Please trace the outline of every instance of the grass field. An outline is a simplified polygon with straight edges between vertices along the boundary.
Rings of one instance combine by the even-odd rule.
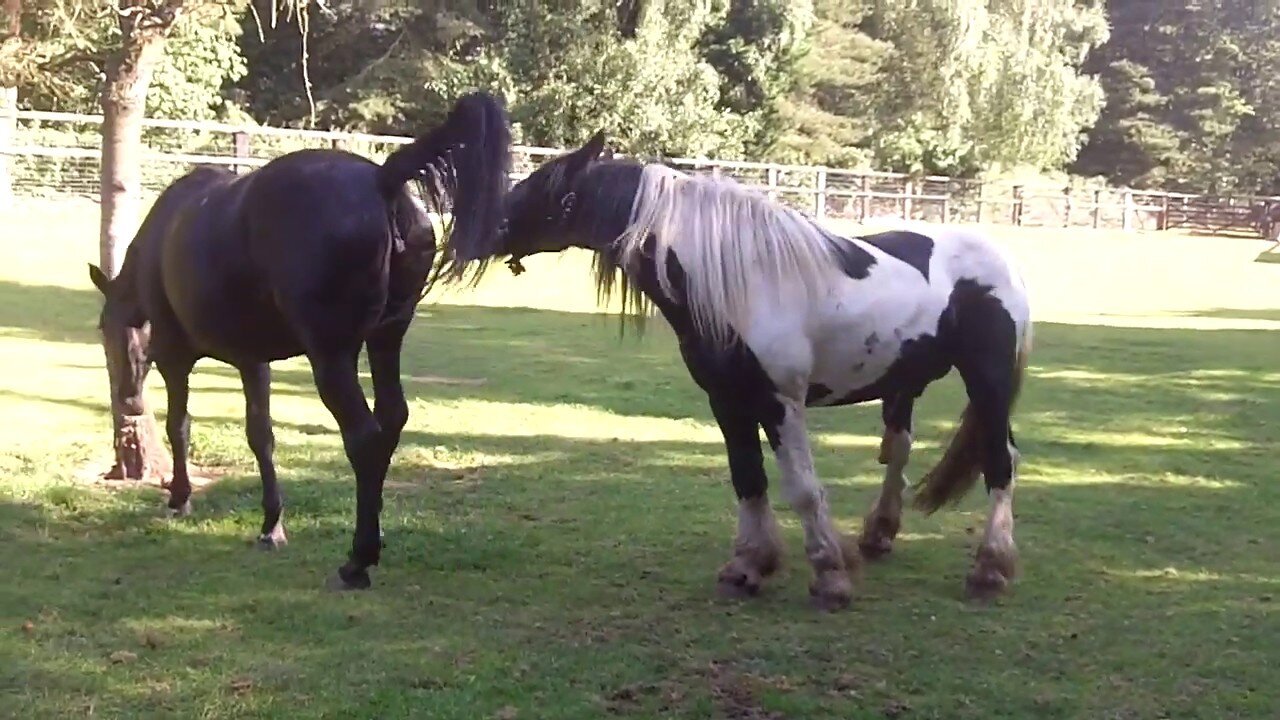
[[[449,294],[423,306],[404,354],[412,417],[389,481],[384,519],[388,547],[369,593],[334,595],[321,583],[346,553],[353,520],[353,485],[332,420],[315,396],[304,362],[278,363],[273,402],[290,546],[272,555],[250,549],[260,518],[257,473],[243,435],[239,386],[230,368],[203,362],[193,380],[193,457],[220,477],[196,495],[194,517],[164,520],[159,489],[107,489],[90,480],[110,457],[104,374],[95,328],[97,301],[84,269],[96,255],[94,207],[28,203],[0,217],[0,577],[0,717],[745,718],[1273,718],[1279,716],[1280,495],[1274,441],[1280,417],[1280,265],[1265,262],[1267,244],[1245,240],[1054,231],[997,231],[1026,267],[1038,319],[1036,350],[1016,422],[1024,459],[1016,504],[1023,573],[1013,594],[989,608],[963,603],[960,591],[986,507],[980,493],[929,519],[909,512],[894,556],[869,568],[850,611],[819,615],[807,606],[808,571],[794,514],[780,504],[789,562],[760,599],[743,605],[714,599],[714,574],[729,555],[735,510],[718,433],[664,326],[655,322],[644,339],[618,338],[615,322],[596,313],[582,257],[538,258],[519,279],[498,268],[478,291]],[[854,533],[879,484],[877,407],[814,412],[815,457],[840,527]],[[936,385],[920,404],[912,478],[933,462],[963,402],[954,375]],[[163,412],[161,380],[153,375],[150,394]]]

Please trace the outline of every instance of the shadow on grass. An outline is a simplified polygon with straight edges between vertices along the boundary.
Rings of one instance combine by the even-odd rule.
[[[1016,505],[1023,574],[1014,595],[992,610],[962,604],[959,591],[986,514],[982,492],[931,518],[908,512],[894,556],[867,569],[860,596],[847,614],[818,618],[806,606],[807,569],[794,513],[778,502],[788,563],[761,598],[741,606],[712,600],[715,572],[731,551],[735,511],[722,448],[716,439],[570,438],[553,425],[525,435],[423,429],[424,413],[453,402],[581,406],[626,416],[712,420],[666,329],[656,322],[646,340],[618,340],[611,318],[540,311],[438,306],[423,310],[403,352],[406,389],[415,408],[386,488],[387,549],[370,594],[331,596],[318,587],[348,550],[354,517],[354,483],[333,432],[313,423],[282,423],[278,457],[291,545],[274,555],[248,548],[261,518],[259,484],[246,446],[237,472],[200,493],[192,519],[162,520],[160,493],[53,488],[34,498],[0,500],[0,526],[11,583],[0,585],[0,610],[12,631],[0,639],[0,687],[59,716],[85,712],[134,716],[155,710],[281,716],[321,707],[326,714],[407,717],[429,705],[439,717],[529,716],[598,717],[621,698],[637,716],[732,716],[730,701],[796,717],[844,716],[907,704],[924,716],[1274,716],[1265,694],[1278,655],[1262,624],[1272,619],[1278,575],[1267,551],[1278,544],[1272,435],[1280,417],[1280,336],[1269,331],[1137,329],[1042,324],[1017,422],[1024,458]],[[818,442],[815,459],[840,528],[854,533],[879,481],[873,450]],[[920,404],[914,474],[929,466],[963,402],[954,376],[934,387]],[[878,411],[864,406],[811,413],[816,432],[879,436]],[[290,366],[277,371],[276,392],[315,398],[309,371]],[[242,426],[240,416],[196,417],[200,425]],[[754,678],[750,693],[723,685],[725,675]],[[483,384],[447,384],[438,378],[483,380]],[[235,378],[229,368],[199,370]]]
[[[100,309],[100,296],[95,290],[39,285],[27,285],[0,279],[0,333],[54,342],[93,343],[101,342],[96,326]]]
[[[1280,242],[1276,243],[1263,251],[1255,258],[1255,262],[1267,264],[1271,264],[1280,263]]]

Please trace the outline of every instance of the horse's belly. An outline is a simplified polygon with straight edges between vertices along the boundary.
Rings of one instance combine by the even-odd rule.
[[[193,281],[184,291],[170,292],[172,306],[186,338],[198,353],[232,364],[243,364],[276,361],[296,356],[303,352],[302,344],[291,327],[267,295],[248,288],[229,289],[211,285],[196,287],[199,281]]]
[[[818,405],[848,404],[867,401],[902,392],[918,392],[929,382],[944,374],[950,366],[936,340],[936,335],[941,309],[936,302],[920,302],[909,305],[901,304],[872,313],[859,314],[859,318],[850,317],[841,322],[829,323],[825,332],[815,339],[813,370],[810,376],[809,402]]]

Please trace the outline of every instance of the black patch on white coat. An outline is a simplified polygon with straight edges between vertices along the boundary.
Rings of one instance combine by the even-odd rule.
[[[848,405],[896,396],[918,397],[927,385],[947,375],[953,367],[962,342],[960,331],[977,332],[978,328],[964,328],[959,321],[959,314],[963,308],[993,303],[999,306],[999,300],[991,294],[992,288],[970,280],[960,280],[953,289],[948,304],[940,315],[936,332],[903,341],[898,357],[880,378],[865,387],[858,388],[834,398],[834,391],[822,386],[828,392],[817,394],[812,387],[808,399],[809,405],[833,406]],[[1008,327],[990,328],[994,334],[1012,336],[1012,329]]]
[[[861,237],[861,240],[875,246],[887,254],[895,257],[913,267],[922,274],[926,281],[929,279],[929,266],[935,241],[925,235],[908,231],[889,231]]]
[[[831,247],[836,254],[841,270],[849,277],[856,280],[862,280],[869,276],[871,268],[877,263],[874,256],[856,243],[847,239],[828,234],[826,238]]]

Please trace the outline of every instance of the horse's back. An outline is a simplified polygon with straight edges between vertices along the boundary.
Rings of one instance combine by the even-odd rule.
[[[308,351],[312,345],[357,344],[383,311],[386,299],[386,279],[390,232],[387,205],[376,184],[376,164],[342,151],[303,151],[283,156],[210,192],[202,202],[184,208],[166,240],[163,263],[166,288],[186,332],[200,352],[230,362],[258,362],[295,356]]]

